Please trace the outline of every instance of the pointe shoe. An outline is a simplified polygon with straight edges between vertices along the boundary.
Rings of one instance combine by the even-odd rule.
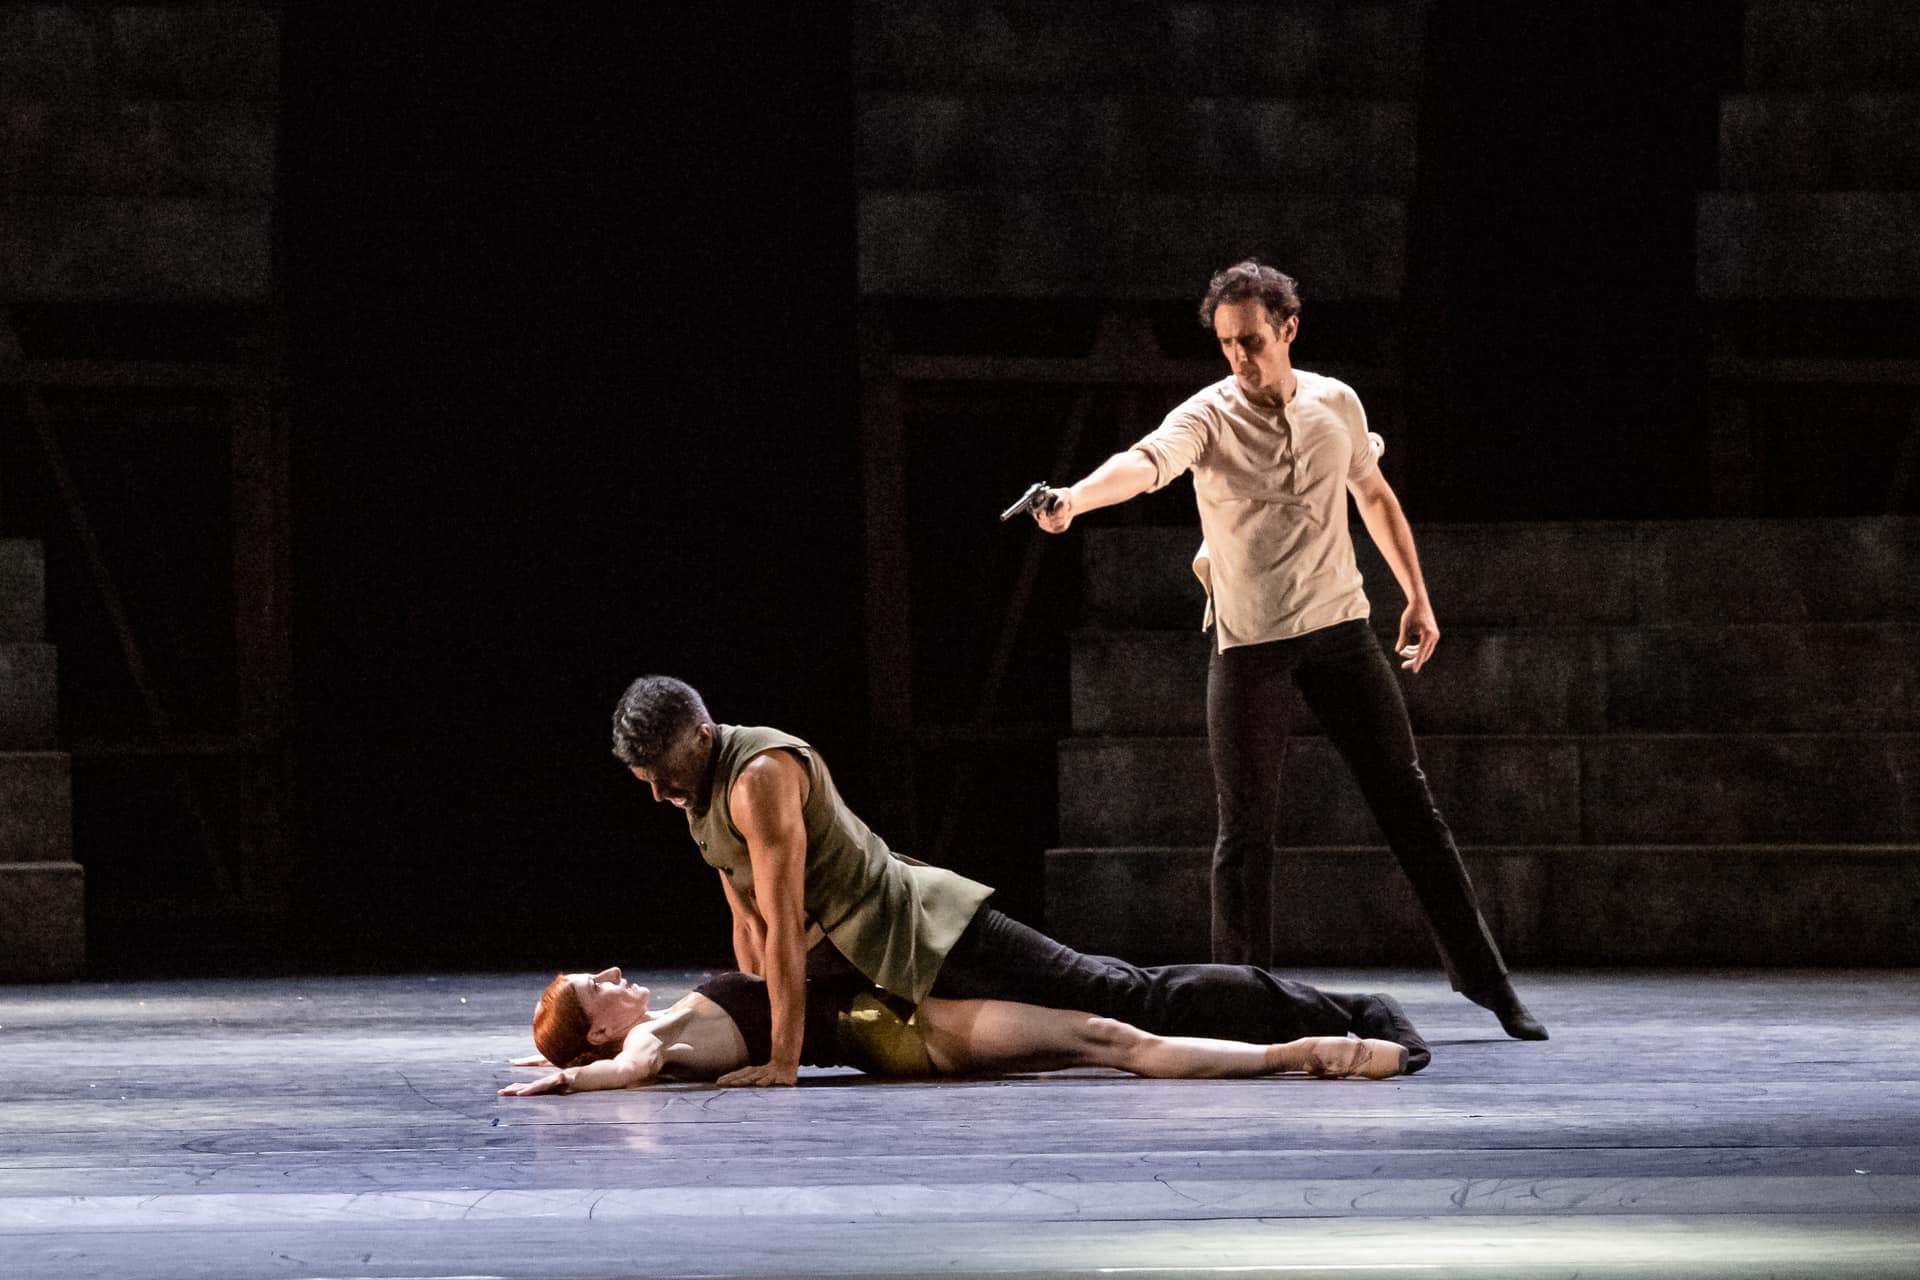
[[[1317,1078],[1358,1077],[1368,1079],[1382,1079],[1406,1073],[1410,1054],[1404,1045],[1382,1039],[1354,1039],[1346,1037],[1319,1037],[1309,1042],[1303,1070]]]
[[[1425,1068],[1431,1060],[1430,1048],[1396,999],[1384,993],[1375,993],[1367,996],[1351,997],[1356,1006],[1352,1021],[1354,1034],[1364,1041],[1373,1040],[1387,1041],[1402,1048],[1404,1056],[1398,1067],[1399,1074],[1413,1074]]]
[[[1364,1056],[1351,1073],[1366,1079],[1382,1079],[1409,1073],[1410,1053],[1406,1046],[1390,1041],[1375,1039],[1364,1039],[1357,1042],[1364,1050]]]
[[[1461,992],[1467,999],[1493,1012],[1499,1020],[1505,1033],[1514,1039],[1543,1041],[1549,1038],[1547,1030],[1541,1022],[1531,1014],[1520,1000],[1509,982],[1503,979],[1497,985]]]

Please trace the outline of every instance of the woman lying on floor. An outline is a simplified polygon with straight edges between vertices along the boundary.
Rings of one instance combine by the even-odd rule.
[[[1155,1077],[1230,1077],[1302,1072],[1315,1076],[1385,1078],[1407,1070],[1408,1050],[1394,1041],[1325,1036],[1267,1045],[1195,1037],[1154,1035],[1113,1019],[1004,1001],[927,999],[909,1016],[874,988],[850,983],[808,980],[802,1065],[855,1067],[872,1075],[905,1078],[1102,1067]],[[761,978],[730,972],[707,982],[663,1012],[649,1010],[649,989],[631,983],[616,966],[595,974],[558,975],[541,996],[532,1028],[540,1056],[513,1060],[518,1066],[564,1066],[538,1079],[514,1084],[498,1092],[512,1096],[623,1088],[659,1080],[710,1081],[770,1054],[770,1004]]]

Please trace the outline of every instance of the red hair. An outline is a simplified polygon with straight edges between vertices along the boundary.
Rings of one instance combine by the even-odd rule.
[[[536,1046],[544,1057],[556,1067],[571,1068],[614,1056],[619,1052],[619,1044],[592,1044],[589,1039],[591,1021],[568,974],[561,973],[550,982],[540,997],[533,1020],[533,1037]]]

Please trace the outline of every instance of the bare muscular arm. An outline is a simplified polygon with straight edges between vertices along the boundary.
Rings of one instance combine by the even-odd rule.
[[[738,971],[764,977],[765,924],[756,909],[742,898],[725,874],[720,875],[722,887],[732,915],[732,943]]]
[[[791,754],[775,750],[751,760],[735,782],[729,798],[732,816],[747,844],[753,870],[754,896],[765,931],[761,959],[771,1007],[771,1054],[769,1062],[732,1072],[720,1078],[721,1085],[790,1085],[796,1083],[804,1029],[806,935],[804,897],[804,874],[807,842],[803,809],[810,786],[804,769]]]

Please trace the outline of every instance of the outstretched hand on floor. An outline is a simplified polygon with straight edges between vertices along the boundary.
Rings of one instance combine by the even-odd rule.
[[[503,1096],[530,1096],[549,1093],[563,1093],[567,1091],[570,1083],[566,1071],[556,1071],[531,1081],[516,1082],[500,1089],[498,1093]],[[517,1063],[515,1065],[536,1065]]]
[[[753,1087],[792,1086],[797,1083],[797,1069],[775,1067],[772,1063],[742,1068],[720,1076],[716,1084],[725,1087]]]

